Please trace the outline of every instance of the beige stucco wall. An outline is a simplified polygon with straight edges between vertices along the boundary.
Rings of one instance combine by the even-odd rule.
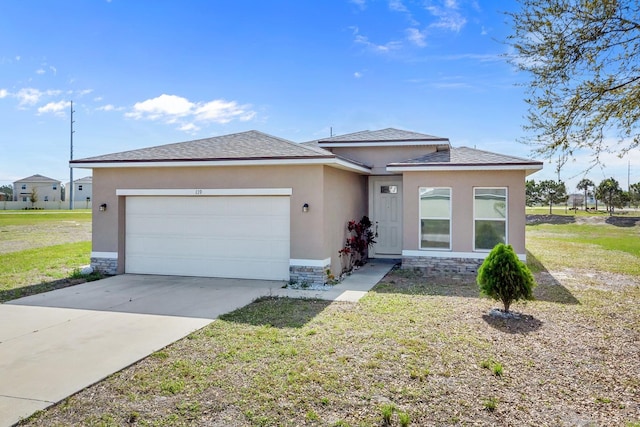
[[[324,227],[323,234],[326,236],[324,250],[331,258],[331,271],[337,277],[342,272],[342,261],[338,255],[338,251],[343,248],[348,233],[347,225],[350,220],[360,220],[367,212],[368,203],[367,178],[359,174],[324,166],[324,195],[325,202],[323,215],[324,219]]]
[[[417,158],[436,151],[436,146],[410,146],[406,147],[335,147],[330,149],[336,155],[350,159],[366,165],[372,167],[372,174],[381,175],[394,174],[386,171],[386,166],[391,163]]]
[[[473,236],[473,187],[508,187],[508,242],[518,254],[525,254],[525,171],[457,171],[455,172],[405,172],[403,181],[404,213],[404,231],[403,235],[404,249],[409,250],[419,250],[419,187],[452,187],[452,252],[473,252],[474,241]],[[427,256],[428,251],[424,251]]]
[[[124,239],[125,197],[116,196],[116,189],[185,189],[270,188],[292,188],[291,205],[291,258],[318,260],[337,257],[338,247],[335,242],[340,239],[336,235],[345,228],[340,222],[360,211],[354,207],[360,202],[366,207],[365,186],[357,190],[359,183],[364,182],[357,174],[319,165],[302,166],[195,167],[187,168],[103,168],[93,169],[93,252],[119,252],[119,266],[124,266]],[[335,209],[328,209],[323,202],[323,192]],[[301,212],[304,202],[310,205],[310,212]],[[336,233],[322,234],[335,226],[339,229]],[[107,211],[98,211],[102,202],[108,205]]]
[[[22,201],[23,197],[26,197],[26,201],[30,203],[31,193],[35,187],[38,202],[45,202],[45,198],[49,202],[59,202],[61,199],[61,182],[54,183],[50,182],[45,183],[41,182],[23,182],[14,183],[14,200],[18,201]],[[26,188],[22,189],[23,183]],[[52,189],[55,184],[56,190]]]

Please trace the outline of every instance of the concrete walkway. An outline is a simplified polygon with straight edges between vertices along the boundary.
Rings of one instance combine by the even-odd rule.
[[[261,296],[268,295],[313,298],[341,301],[357,301],[392,268],[393,262],[373,261],[353,274],[329,291],[299,291],[282,288],[282,282],[228,279],[163,276],[123,275],[19,299],[0,305],[0,426],[11,426],[20,420],[65,398],[205,326],[220,315],[244,306]]]

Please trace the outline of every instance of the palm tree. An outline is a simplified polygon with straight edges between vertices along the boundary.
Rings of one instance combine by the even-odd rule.
[[[588,209],[588,192],[589,188],[595,187],[595,184],[590,179],[584,178],[578,182],[576,189],[580,190],[584,190],[584,201],[585,211],[589,210]]]

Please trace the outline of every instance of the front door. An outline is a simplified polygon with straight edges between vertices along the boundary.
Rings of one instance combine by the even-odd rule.
[[[400,256],[402,252],[402,177],[391,176],[393,177],[370,177],[370,218],[373,224],[373,228],[377,236],[376,243],[373,247],[370,255],[373,257],[385,257]]]

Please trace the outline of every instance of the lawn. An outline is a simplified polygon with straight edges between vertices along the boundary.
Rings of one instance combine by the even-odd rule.
[[[0,278],[0,302],[76,283],[68,279],[78,267],[88,264],[91,250],[91,211],[0,211]]]
[[[536,301],[514,304],[513,309],[524,313],[520,320],[496,320],[486,313],[498,303],[479,297],[473,278],[425,277],[413,271],[394,270],[358,303],[329,303],[324,301],[264,298],[236,311],[134,365],[40,413],[20,425],[260,426],[509,425],[537,426],[541,425],[640,426],[640,272],[625,264],[640,264],[638,227],[618,227],[613,224],[557,224],[527,226],[530,260],[538,282]],[[611,242],[621,241],[622,251]]]

